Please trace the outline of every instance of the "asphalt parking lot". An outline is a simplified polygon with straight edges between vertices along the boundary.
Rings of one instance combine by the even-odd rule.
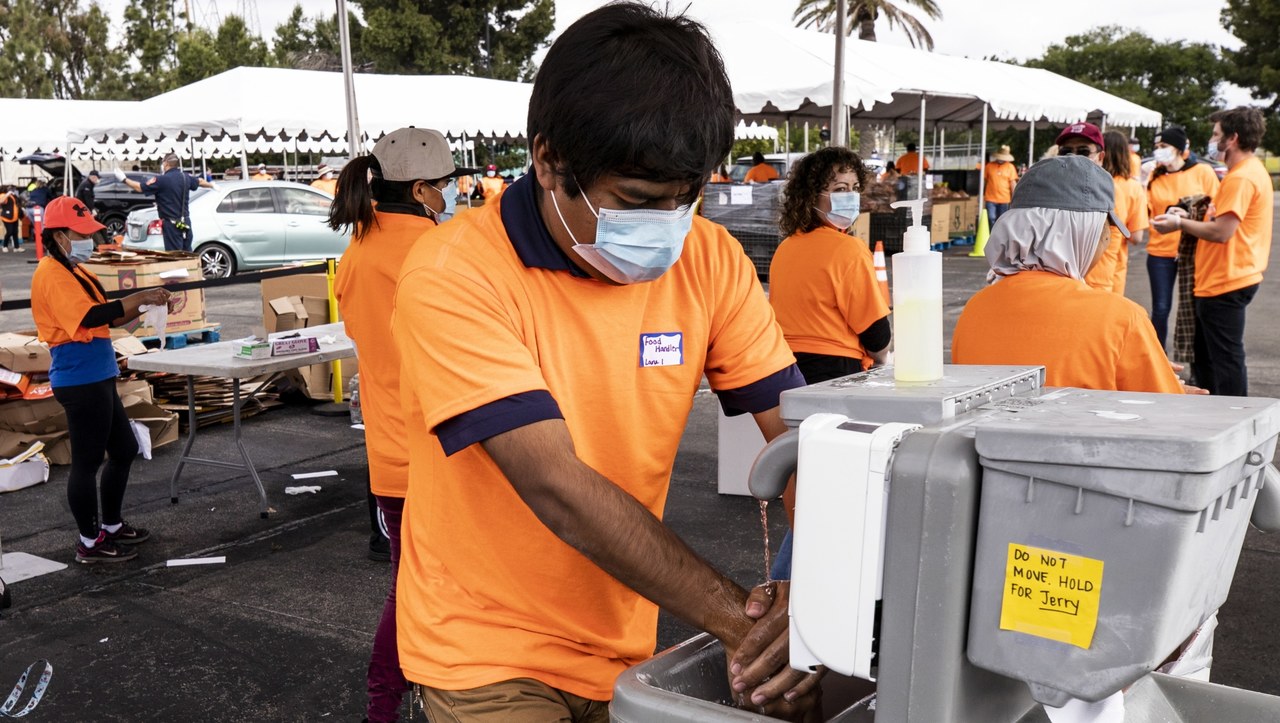
[[[388,564],[368,561],[363,439],[345,418],[315,416],[306,404],[292,404],[246,421],[245,442],[262,475],[276,514],[259,520],[256,494],[248,477],[210,468],[187,468],[180,486],[181,503],[170,505],[169,478],[180,449],[176,443],[158,450],[154,461],[136,461],[126,501],[126,519],[153,530],[153,540],[142,546],[138,560],[123,565],[84,567],[73,564],[74,527],[65,502],[66,467],[55,467],[48,484],[0,496],[0,531],[5,551],[21,551],[70,564],[69,569],[14,585],[15,606],[0,617],[0,696],[32,661],[46,658],[55,668],[45,699],[27,719],[35,721],[274,721],[359,720],[363,713],[365,665],[391,570]],[[713,394],[698,394],[678,455],[665,520],[704,556],[746,586],[763,577],[759,509],[753,500],[716,494],[716,404]],[[1250,531],[1229,600],[1220,613],[1213,678],[1217,682],[1280,695],[1280,538]],[[1247,341],[1253,395],[1280,397],[1280,273],[1267,280],[1251,307]],[[223,339],[244,335],[260,322],[261,303],[257,285],[216,288],[206,292],[208,319],[223,324]],[[949,251],[944,265],[946,320],[949,332],[968,296],[981,285],[986,263],[958,247]],[[24,297],[32,269],[28,254],[0,255],[0,285],[6,298]],[[198,445],[209,455],[228,454],[232,430],[226,425],[201,431]],[[323,486],[317,494],[285,495],[293,473],[335,470],[338,475],[308,482]],[[1142,253],[1130,263],[1129,295],[1141,304],[1148,300]],[[693,631],[664,615],[659,632],[660,649],[687,638]],[[0,331],[32,328],[28,312],[0,312]],[[166,567],[167,559],[225,555],[225,565]],[[776,504],[770,515],[774,544],[780,540],[784,522]]]

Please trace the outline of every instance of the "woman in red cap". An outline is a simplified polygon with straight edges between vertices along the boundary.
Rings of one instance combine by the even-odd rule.
[[[147,289],[110,302],[96,276],[81,266],[94,252],[93,234],[105,228],[81,201],[73,197],[59,197],[45,207],[42,239],[46,254],[37,267],[31,282],[31,308],[40,339],[49,345],[52,357],[50,376],[53,395],[66,411],[72,459],[68,483],[68,502],[79,531],[75,560],[82,563],[119,562],[137,557],[131,546],[148,540],[149,532],[123,522],[122,507],[131,464],[139,449],[116,388],[118,369],[108,326],[118,326],[138,318],[144,305],[167,304],[170,294],[163,288]]]

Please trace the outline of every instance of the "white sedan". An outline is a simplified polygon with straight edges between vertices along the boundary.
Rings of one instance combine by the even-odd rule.
[[[349,234],[333,231],[327,224],[332,196],[300,183],[277,181],[233,181],[218,183],[216,188],[192,191],[189,209],[193,234],[193,249],[200,257],[205,278],[226,278],[239,271],[272,267],[291,262],[340,257],[349,244]],[[158,210],[153,206],[131,212],[126,221],[124,245],[126,249],[164,250]]]

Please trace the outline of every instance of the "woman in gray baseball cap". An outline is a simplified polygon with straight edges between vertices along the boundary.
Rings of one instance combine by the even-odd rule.
[[[1116,226],[1127,239],[1129,232],[1114,212],[1114,184],[1109,174],[1086,156],[1060,156],[1035,163],[1018,183],[1008,211],[995,226],[984,252],[989,263],[988,286],[976,293],[965,306],[953,334],[952,361],[958,364],[1045,365],[1048,385],[1091,389],[1179,393],[1183,390],[1155,336],[1154,330],[1144,308],[1120,295],[1088,287],[1082,280],[1110,244],[1110,225]]]
[[[347,334],[360,350],[360,387],[368,460],[370,489],[375,499],[380,530],[371,542],[371,557],[375,556],[377,543],[388,539],[393,580],[375,636],[367,677],[368,694],[367,719],[372,723],[396,720],[406,684],[400,667],[396,643],[395,606],[395,580],[400,548],[400,522],[408,485],[409,454],[406,437],[404,414],[400,407],[400,357],[392,339],[390,322],[400,268],[413,245],[451,212],[457,195],[454,178],[477,171],[456,167],[447,141],[439,131],[409,127],[391,132],[378,141],[371,154],[352,159],[342,171],[328,221],[334,229],[351,228],[353,240],[341,259],[334,288]]]

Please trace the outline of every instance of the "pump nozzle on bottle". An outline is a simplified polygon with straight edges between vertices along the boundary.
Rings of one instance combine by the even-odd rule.
[[[907,207],[911,209],[912,219],[912,224],[904,234],[904,240],[903,251],[907,253],[921,253],[930,251],[930,233],[928,228],[923,225],[923,215],[925,199],[917,198],[918,199],[898,201],[891,204],[891,208]]]

